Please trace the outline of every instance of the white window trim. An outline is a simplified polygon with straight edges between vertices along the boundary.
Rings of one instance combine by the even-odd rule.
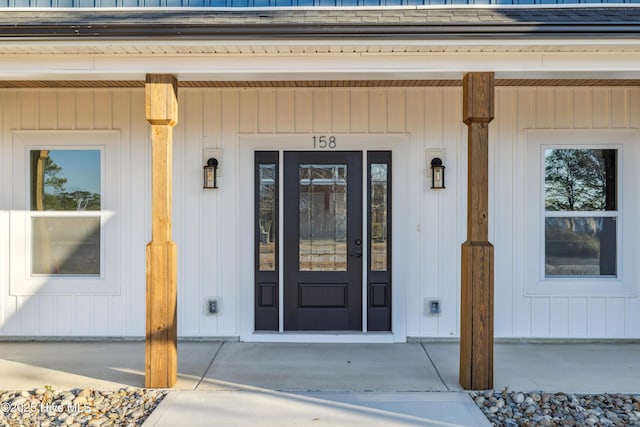
[[[631,296],[637,294],[636,273],[636,255],[640,241],[637,236],[635,215],[637,211],[638,174],[636,174],[638,133],[636,129],[568,129],[564,130],[550,129],[526,129],[524,135],[526,151],[525,180],[525,267],[525,275],[526,279],[525,292],[527,296]],[[618,215],[617,240],[617,277],[545,277],[544,268],[544,222],[545,216],[544,193],[544,149],[560,147],[569,148],[618,149],[617,180],[618,186],[617,211]],[[590,211],[588,216],[595,216]]]
[[[118,260],[118,255],[120,244],[120,228],[118,224],[120,178],[118,157],[120,140],[120,134],[116,131],[13,131],[13,149],[14,181],[10,219],[11,229],[10,243],[11,247],[10,295],[120,295],[120,266]],[[101,211],[86,213],[90,216],[99,216],[101,221],[101,271],[99,276],[85,275],[47,275],[31,273],[31,219],[34,215],[30,207],[30,151],[39,149],[94,150],[101,150]],[[44,212],[36,216],[70,216],[68,212]]]

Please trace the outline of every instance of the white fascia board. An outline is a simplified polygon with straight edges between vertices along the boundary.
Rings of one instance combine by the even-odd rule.
[[[449,53],[397,54],[328,54],[216,55],[1,55],[3,65],[0,71],[0,79],[101,79],[105,76],[110,80],[127,79],[149,73],[174,73],[182,80],[272,80],[293,79],[351,79],[372,78],[381,79],[436,78],[440,75],[458,75],[470,71],[492,71],[516,77],[520,73],[543,76],[548,73],[572,73],[571,78],[575,78],[575,73],[597,73],[609,76],[621,75],[609,78],[638,78],[640,74],[640,54],[628,52],[554,52],[548,53],[526,52],[453,52]]]

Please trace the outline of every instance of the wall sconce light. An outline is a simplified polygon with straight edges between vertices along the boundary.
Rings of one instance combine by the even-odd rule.
[[[203,188],[208,189],[218,189],[217,182],[217,171],[219,162],[216,158],[212,157],[207,160],[207,164],[203,168],[203,178],[204,176]]]
[[[439,157],[436,157],[431,160],[432,189],[442,189],[446,188],[445,185],[445,167],[442,161]]]

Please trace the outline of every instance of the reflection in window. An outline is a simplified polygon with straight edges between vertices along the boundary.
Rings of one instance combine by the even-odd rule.
[[[275,188],[276,164],[259,164],[259,227],[260,231],[259,248],[259,269],[262,271],[275,271],[275,250],[276,252],[275,244],[276,240],[275,231],[276,229],[274,221],[276,217]]]
[[[30,151],[31,245],[31,274],[62,275],[101,275],[101,150],[45,150]]]
[[[38,211],[68,211],[101,210],[100,181],[100,150],[31,150],[31,157],[31,196],[31,209]]]
[[[347,189],[346,185],[347,171],[347,166],[343,164],[324,165],[320,164],[300,164],[299,169],[299,271],[347,271],[347,246],[346,242],[347,230]]]
[[[545,273],[546,277],[605,276],[617,276],[617,220],[619,216],[617,209],[617,172],[616,168],[617,150],[613,149],[545,149],[545,162]]]
[[[387,164],[372,163],[370,172],[371,174],[370,183],[371,199],[370,203],[371,209],[371,271],[387,271],[388,247],[387,214],[388,211]]]

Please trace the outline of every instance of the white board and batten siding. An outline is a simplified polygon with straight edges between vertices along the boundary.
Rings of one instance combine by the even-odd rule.
[[[466,126],[462,123],[461,88],[334,88],[180,89],[179,124],[174,128],[173,237],[179,248],[178,332],[182,337],[239,337],[242,324],[249,316],[240,300],[238,230],[254,224],[239,224],[241,198],[253,198],[253,194],[239,194],[239,135],[244,134],[293,134],[408,133],[406,206],[394,206],[394,215],[402,215],[407,228],[404,241],[393,240],[407,251],[406,283],[393,283],[404,288],[406,313],[402,315],[408,337],[457,337],[459,332],[460,245],[466,238]],[[75,90],[0,90],[0,333],[4,336],[143,336],[145,323],[145,245],[150,239],[150,167],[149,128],[144,116],[144,91],[126,89]],[[116,295],[10,295],[10,241],[13,180],[26,178],[25,172],[12,163],[14,130],[118,130],[120,137],[120,240],[121,286]],[[525,287],[524,231],[524,199],[527,187],[523,170],[527,160],[523,139],[524,129],[640,128],[640,88],[497,88],[496,93],[496,117],[490,129],[491,242],[496,246],[495,283],[495,335],[501,337],[640,338],[640,301],[636,295],[608,297],[527,295]],[[203,149],[221,148],[219,190],[202,190]],[[438,191],[429,190],[427,148],[444,150],[447,189]],[[438,316],[425,315],[425,299],[440,298],[443,312]],[[220,300],[220,313],[215,316],[205,314],[205,298],[214,296]]]

